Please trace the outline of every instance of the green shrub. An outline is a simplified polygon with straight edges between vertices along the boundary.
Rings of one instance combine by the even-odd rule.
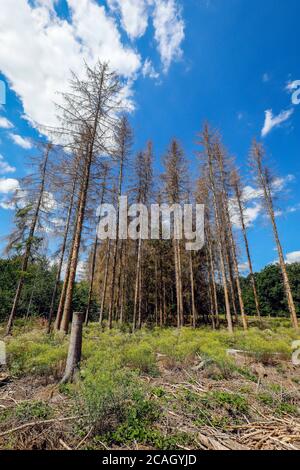
[[[14,412],[17,418],[22,421],[27,421],[36,419],[43,420],[49,419],[53,414],[51,407],[47,403],[40,401],[34,401],[30,402],[24,402],[17,405]]]
[[[130,346],[124,350],[123,355],[123,364],[131,368],[150,375],[157,375],[158,371],[156,363],[155,355],[151,347],[142,341],[140,344]]]
[[[247,401],[245,397],[239,394],[232,393],[221,391],[211,392],[206,394],[206,396],[201,400],[209,407],[224,407],[228,411],[232,412],[235,414],[247,414],[249,410],[249,406]]]

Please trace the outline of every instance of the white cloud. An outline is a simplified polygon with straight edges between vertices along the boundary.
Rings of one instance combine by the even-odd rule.
[[[286,263],[289,264],[296,263],[300,263],[300,251],[293,251],[295,252],[291,252],[286,255]]]
[[[243,190],[243,200],[247,202],[258,198],[262,196],[263,195],[263,191],[259,189],[251,187],[252,186],[245,186]]]
[[[177,0],[107,0],[110,10],[96,0],[66,0],[70,15],[68,21],[59,16],[54,7],[56,0],[1,0],[0,31],[0,70],[7,78],[11,87],[20,98],[24,109],[24,115],[32,124],[55,126],[57,122],[55,103],[61,103],[61,95],[56,93],[69,91],[70,69],[82,79],[84,71],[84,60],[92,67],[98,60],[109,62],[112,68],[118,72],[127,84],[125,88],[127,94],[126,99],[132,96],[132,87],[141,70],[142,58],[134,45],[129,46],[124,44],[118,28],[117,16],[120,12],[122,25],[132,40],[145,35],[150,16],[153,20],[154,34],[165,73],[172,62],[182,55],[181,44],[184,38],[184,23]],[[148,65],[144,71],[154,76],[156,72]]]
[[[257,219],[261,213],[263,209],[263,208],[262,204],[258,203],[255,203],[253,206],[249,207],[246,208],[244,212],[246,226],[251,226]]]
[[[244,274],[248,272],[249,272],[249,266],[248,262],[242,262],[244,263],[240,263],[238,267],[240,273],[244,273]]]
[[[70,22],[58,17],[52,7],[53,1],[34,1],[33,5],[27,0],[1,0],[0,29],[0,58],[1,70],[8,79],[12,88],[22,100],[26,117],[33,122],[46,125],[57,125],[55,102],[60,102],[61,98],[56,91],[67,91],[69,87],[70,69],[81,77],[84,71],[83,63],[85,59],[92,67],[98,59],[104,61],[109,61],[113,69],[126,79],[134,77],[141,65],[140,55],[132,48],[123,46],[115,20],[107,14],[105,8],[93,0],[66,0],[71,14]]]
[[[0,208],[4,209],[5,210],[14,210],[15,208],[14,204],[8,200],[4,199],[0,200]]]
[[[154,0],[155,5],[154,8],[153,22],[155,30],[155,36],[163,65],[164,72],[167,72],[172,62],[182,56],[182,52],[181,45],[184,39],[185,35],[184,31],[185,25],[178,6],[175,0]]]
[[[11,140],[17,145],[23,148],[24,149],[28,150],[32,148],[32,144],[30,140],[16,134],[12,134],[11,132],[10,136]]]
[[[260,201],[263,196],[263,191],[248,185],[244,187],[242,197],[243,202],[245,206],[244,213],[245,222],[248,227],[252,225],[263,212],[264,208],[263,203]],[[275,178],[272,184],[272,193],[275,194],[280,192],[284,190],[289,183],[295,180],[295,176],[290,174],[288,176]],[[229,205],[230,207],[230,212],[233,225],[237,228],[241,228],[240,218],[238,205],[236,199],[232,198]],[[296,206],[288,208],[284,211],[278,209],[275,213],[276,216],[281,216],[286,213],[291,213],[297,211],[299,207],[296,204]]]
[[[4,117],[0,117],[0,128],[6,129],[10,129],[14,127],[12,123],[6,118]]]
[[[144,77],[145,77],[149,76],[151,79],[155,79],[159,78],[159,73],[156,72],[152,63],[150,59],[148,58],[147,58],[143,66],[142,73]]]
[[[297,89],[300,85],[300,80],[294,80],[296,81],[291,81],[287,83],[286,88],[287,91],[292,92]]]
[[[264,83],[266,83],[270,81],[270,76],[267,72],[263,74],[262,79]]]
[[[113,11],[119,11],[121,15],[121,20],[123,29],[127,32],[128,36],[132,39],[139,38],[144,35],[148,25],[149,12],[148,8],[149,0],[108,0],[108,4]]]
[[[14,179],[6,178],[0,178],[0,193],[3,194],[7,194],[13,192],[19,188],[19,184],[18,180]]]
[[[264,126],[261,133],[262,137],[266,137],[272,130],[274,128],[279,126],[283,123],[287,121],[292,115],[294,111],[293,109],[289,109],[291,110],[282,111],[279,115],[275,116],[273,116],[273,114],[272,110],[269,110],[265,111],[265,121]]]
[[[181,9],[177,0],[107,0],[108,4],[113,12],[118,11],[121,16],[121,23],[123,28],[131,39],[141,38],[146,32],[150,17],[153,19],[154,35],[163,66],[164,72],[167,72],[172,62],[181,57],[182,53],[181,45],[185,36],[184,30],[185,26],[181,13]]]
[[[16,168],[11,166],[5,161],[3,156],[0,153],[0,174],[13,173],[16,171]]]
[[[288,183],[295,181],[295,176],[291,174],[290,174],[285,177],[281,177],[275,178],[273,182],[272,183],[272,189],[274,192],[278,192],[284,189]]]
[[[250,206],[246,206],[243,213],[244,217],[244,220],[246,227],[251,227],[260,215],[263,209],[263,205],[259,202],[255,202]],[[241,230],[241,224],[239,208],[238,204],[235,198],[232,198],[229,203],[229,208],[231,221],[234,227]],[[250,199],[246,200],[245,198],[245,202],[250,202]]]

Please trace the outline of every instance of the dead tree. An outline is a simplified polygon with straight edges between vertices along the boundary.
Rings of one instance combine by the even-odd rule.
[[[180,204],[187,198],[187,172],[186,163],[183,151],[179,143],[176,139],[173,139],[170,145],[166,156],[164,160],[165,172],[163,176],[163,180],[165,184],[165,193],[170,205]],[[184,326],[183,297],[182,274],[182,264],[180,239],[177,239],[176,232],[176,228],[174,223],[173,249],[176,285],[177,323],[178,328]]]
[[[236,200],[238,211],[239,220],[241,225],[248,262],[249,269],[251,282],[253,290],[256,312],[257,316],[259,317],[261,316],[260,311],[259,298],[258,296],[256,282],[254,274],[252,261],[250,251],[247,233],[246,223],[244,211],[243,196],[243,191],[241,187],[241,183],[240,178],[237,171],[233,170],[231,174],[231,184],[233,189]]]
[[[219,252],[220,263],[222,279],[225,301],[226,315],[228,331],[233,334],[233,328],[229,296],[228,284],[226,270],[226,257],[224,249],[224,240],[222,234],[222,218],[220,212],[220,207],[218,197],[219,194],[216,182],[214,163],[214,143],[210,134],[208,125],[205,125],[201,137],[202,139],[200,143],[204,146],[204,160],[207,166],[208,179],[208,183],[212,196],[214,211],[215,221],[217,232],[217,237]]]
[[[261,144],[254,140],[251,152],[251,163],[255,170],[257,183],[262,192],[266,208],[271,221],[273,231],[279,258],[279,263],[281,268],[285,293],[287,298],[288,306],[292,324],[294,328],[298,329],[299,326],[296,311],[287,271],[282,246],[280,240],[276,222],[274,207],[273,203],[272,186],[273,181],[268,168],[264,164],[264,158],[265,154],[263,146]]]
[[[194,276],[193,257],[191,250],[189,253],[189,262],[190,278],[191,298],[192,323],[194,329],[195,327],[196,329],[197,318],[195,300],[195,285]]]
[[[135,172],[136,186],[135,190],[136,196],[135,196],[137,204],[148,205],[151,194],[153,181],[153,171],[152,167],[153,163],[153,145],[151,141],[147,143],[147,149],[143,152],[138,152],[135,163]],[[143,252],[142,227],[139,227],[139,236],[137,242],[137,258],[135,278],[134,304],[133,313],[133,332],[136,328],[140,329],[142,325],[142,284]]]
[[[98,63],[94,69],[86,68],[87,80],[80,80],[74,75],[71,85],[72,93],[64,95],[65,104],[62,108],[62,126],[61,133],[71,137],[71,146],[75,148],[81,162],[81,181],[76,210],[76,218],[73,241],[70,253],[70,267],[60,330],[67,334],[71,313],[74,286],[76,275],[83,225],[86,212],[88,193],[91,181],[92,166],[96,164],[98,155],[112,151],[106,146],[115,124],[114,114],[118,109],[117,97],[120,91],[120,85],[118,77],[109,71],[107,64]]]
[[[96,260],[98,249],[99,244],[99,240],[96,226],[96,233],[92,251],[91,272],[89,286],[89,290],[87,306],[85,316],[85,325],[88,325],[91,305],[93,293],[94,279],[95,278]],[[107,180],[109,168],[107,164],[102,164],[102,181],[101,186],[100,207],[104,202],[105,196],[107,189]],[[101,215],[100,213],[97,222],[100,220]]]
[[[25,243],[25,250],[22,261],[21,272],[16,291],[10,315],[8,321],[6,331],[6,335],[10,335],[12,333],[13,323],[17,312],[26,274],[27,272],[36,230],[43,202],[45,195],[45,189],[47,173],[47,168],[50,152],[53,147],[49,144],[45,146],[45,152],[43,160],[41,167],[40,182],[38,197],[34,208],[28,236]]]
[[[227,234],[228,238],[228,247],[231,254],[235,274],[235,278],[239,302],[242,319],[243,326],[244,330],[247,330],[248,326],[245,310],[241,287],[240,282],[240,276],[237,257],[236,248],[235,242],[233,234],[232,224],[229,211],[229,199],[227,189],[230,184],[226,182],[225,167],[225,155],[218,140],[215,144],[215,151],[216,157],[218,164],[220,173],[221,187],[221,191],[224,214],[224,219]],[[231,263],[229,265],[231,268]]]
[[[109,267],[111,256],[111,240],[108,239],[107,242],[106,255],[105,270],[104,277],[102,285],[102,290],[101,303],[99,317],[99,324],[102,325],[103,323],[104,310],[105,306],[107,291],[108,277],[109,271]]]
[[[117,265],[119,241],[120,237],[119,235],[120,219],[120,210],[119,199],[122,194],[124,175],[124,167],[126,162],[130,156],[132,146],[133,134],[128,120],[126,116],[123,116],[116,127],[115,134],[115,140],[116,146],[115,153],[115,157],[119,163],[118,187],[117,190],[117,213],[116,236],[114,247],[112,263],[112,271],[110,291],[111,295],[110,300],[108,324],[109,328],[112,329],[113,313],[115,301],[116,271]]]
[[[73,177],[73,182],[69,199],[67,214],[66,222],[64,231],[62,244],[61,247],[59,260],[57,268],[57,273],[54,287],[52,295],[51,304],[49,313],[48,322],[47,333],[49,334],[51,330],[51,326],[54,312],[56,299],[61,279],[62,272],[64,260],[66,252],[69,233],[74,204],[76,186],[77,184],[77,176],[76,171]]]

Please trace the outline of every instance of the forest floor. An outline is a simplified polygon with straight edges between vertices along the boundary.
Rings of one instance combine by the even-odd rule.
[[[17,323],[13,337],[7,340],[8,368],[0,370],[0,449],[59,449],[64,450],[87,449],[154,449],[158,450],[177,449],[196,450],[257,449],[300,450],[300,367],[292,364],[292,341],[300,339],[299,335],[289,327],[286,320],[265,320],[258,325],[254,320],[247,334],[238,329],[232,337],[224,330],[213,332],[209,328],[191,329],[145,329],[132,335],[125,328],[102,332],[97,324],[91,324],[84,332],[82,369],[76,383],[68,386],[58,384],[64,370],[67,348],[67,338],[45,335],[42,322]]]

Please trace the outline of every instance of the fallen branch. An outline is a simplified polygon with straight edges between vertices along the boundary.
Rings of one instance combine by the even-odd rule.
[[[10,434],[20,431],[29,427],[32,427],[42,425],[53,424],[51,423],[70,421],[78,419],[78,416],[72,416],[74,417],[60,418],[52,419],[27,423],[4,432],[0,434],[0,438]]]
[[[66,450],[71,451],[72,451],[72,447],[71,449],[61,438],[59,441],[59,442]]]

